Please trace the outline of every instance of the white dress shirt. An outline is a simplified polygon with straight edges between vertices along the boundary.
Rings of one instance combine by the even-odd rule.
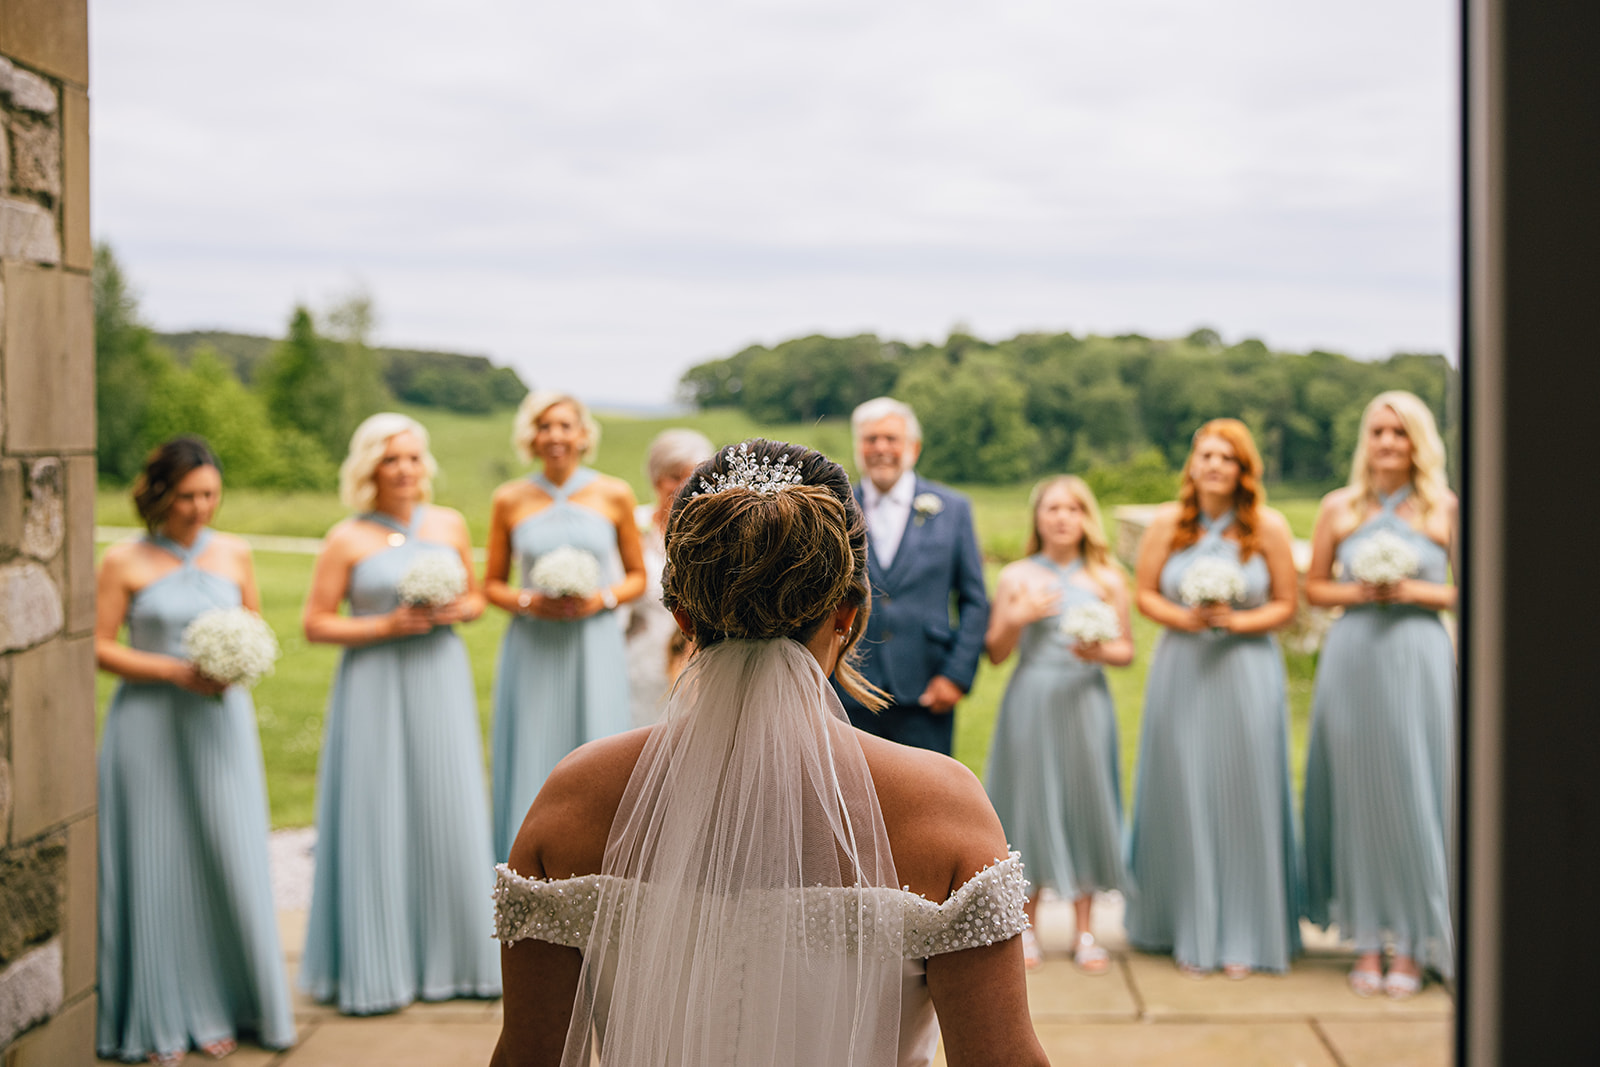
[[[887,492],[880,492],[870,479],[864,480],[863,491],[864,507],[871,548],[885,571],[891,566],[910,518],[915,491],[916,476],[913,470],[906,470]]]

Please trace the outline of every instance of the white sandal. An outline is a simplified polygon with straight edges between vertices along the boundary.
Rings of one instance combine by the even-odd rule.
[[[1392,1000],[1406,1000],[1418,994],[1423,986],[1421,974],[1408,974],[1396,971],[1391,969],[1383,981],[1383,989],[1386,996]]]
[[[1372,968],[1354,968],[1348,973],[1347,980],[1350,988],[1358,997],[1367,998],[1374,997],[1385,990],[1385,978],[1380,970]]]
[[[1081,972],[1091,975],[1103,975],[1110,970],[1109,954],[1106,949],[1097,942],[1091,933],[1085,932],[1078,936],[1073,955],[1073,962]]]

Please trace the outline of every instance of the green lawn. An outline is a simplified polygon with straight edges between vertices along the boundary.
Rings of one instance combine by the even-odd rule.
[[[300,632],[299,613],[309,582],[312,556],[261,551],[255,558],[265,617],[278,634],[284,653],[275,673],[255,690],[274,826],[306,825],[313,822],[316,764],[322,733],[324,705],[338,649],[307,644]],[[441,471],[436,484],[436,499],[465,513],[477,544],[486,539],[490,494],[496,485],[523,470],[509,443],[510,416],[472,417],[417,410],[412,413],[428,426]],[[838,421],[805,426],[759,427],[737,412],[715,411],[664,419],[602,417],[603,439],[595,466],[631,482],[643,500],[648,493],[641,467],[645,449],[653,435],[668,426],[693,425],[719,444],[759,434],[806,443],[850,465],[849,427]],[[345,513],[333,494],[272,494],[249,490],[228,491],[217,525],[236,532],[316,537]],[[1027,526],[1027,486],[960,486],[971,497],[992,586],[997,567],[1021,554]],[[1118,710],[1125,798],[1131,800],[1144,679],[1158,628],[1138,615],[1133,621],[1137,656],[1132,667],[1107,671]],[[957,710],[956,757],[982,774],[999,702],[1015,659],[999,667],[982,666],[971,694]],[[499,643],[508,619],[493,608],[481,621],[461,629],[472,661],[487,749],[491,686]],[[1302,776],[1314,657],[1289,654],[1291,758],[1297,796]],[[1316,506],[1315,497],[1272,494],[1271,503],[1285,513],[1298,536],[1308,537]],[[101,491],[96,521],[109,525],[136,525],[126,489]],[[98,681],[102,717],[115,680],[103,673]]]

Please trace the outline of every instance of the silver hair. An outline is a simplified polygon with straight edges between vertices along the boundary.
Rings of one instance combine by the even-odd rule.
[[[891,397],[884,396],[865,401],[855,408],[851,417],[852,436],[858,439],[864,425],[892,416],[897,416],[903,419],[909,441],[918,445],[922,439],[920,425],[914,412],[908,405]]]
[[[648,448],[644,468],[644,472],[652,488],[660,479],[684,468],[693,468],[711,457],[716,450],[709,439],[697,431],[685,428],[673,428],[662,431],[654,438]]]
[[[412,432],[421,441],[424,474],[420,482],[420,498],[425,501],[431,500],[431,478],[437,471],[437,464],[429,448],[429,436],[425,427],[411,417],[398,413],[386,412],[373,415],[362,422],[352,435],[347,456],[340,468],[340,497],[345,506],[357,512],[371,511],[376,501],[375,473],[391,438],[401,433]]]

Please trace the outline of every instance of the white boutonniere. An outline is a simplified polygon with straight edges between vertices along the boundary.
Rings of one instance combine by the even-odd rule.
[[[936,494],[931,492],[925,492],[916,496],[912,502],[916,525],[920,526],[927,518],[938,514],[943,510],[944,506],[942,499]]]

